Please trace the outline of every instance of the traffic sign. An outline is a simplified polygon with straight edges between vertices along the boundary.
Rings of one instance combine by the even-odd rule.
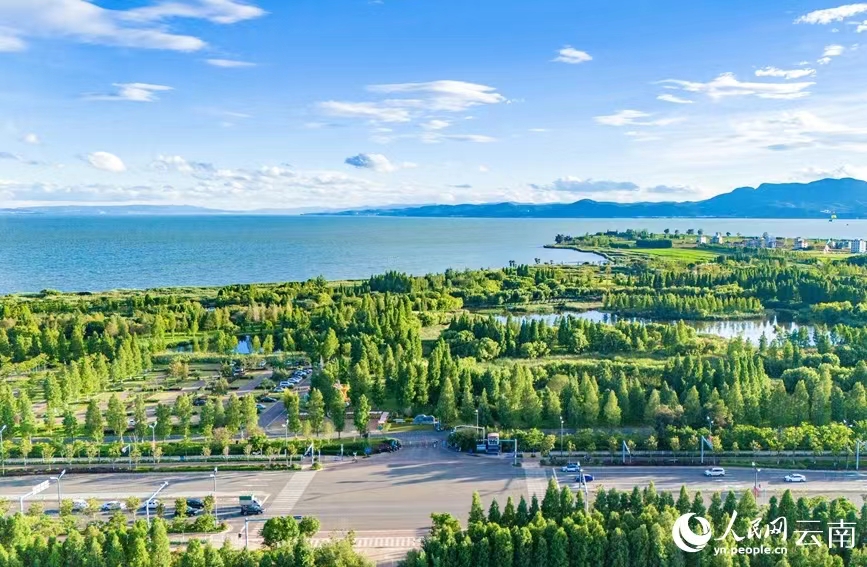
[[[32,492],[31,490],[31,495],[35,495],[40,493],[47,489],[49,487],[50,481],[46,480],[41,483],[33,487]]]

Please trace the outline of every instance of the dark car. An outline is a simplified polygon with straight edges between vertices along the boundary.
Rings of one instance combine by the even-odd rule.
[[[203,513],[203,509],[199,508],[194,508],[190,506],[187,506],[185,513],[185,517],[195,517],[200,515]],[[176,511],[175,516],[177,516],[177,512]]]
[[[186,500],[188,508],[194,508],[199,510],[204,509],[205,505],[203,500],[198,498],[189,498]]]
[[[259,402],[268,403],[273,403],[279,400],[271,396],[267,395],[264,395],[259,398]]]
[[[207,398],[201,397],[194,399],[193,404],[195,406],[202,406],[206,405],[207,401]]]
[[[584,473],[583,475],[583,479],[585,483],[594,481],[594,477],[592,474]],[[581,475],[577,476],[576,475],[575,482],[577,483],[581,483]]]

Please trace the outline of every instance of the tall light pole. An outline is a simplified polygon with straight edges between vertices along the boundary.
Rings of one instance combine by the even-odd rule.
[[[0,463],[2,463],[2,473],[5,477],[5,446],[3,442],[3,433],[8,426],[4,425],[0,429],[0,450],[2,457],[0,459]]]
[[[756,467],[756,463],[752,461],[752,465],[754,469],[755,473],[754,488],[754,490],[757,494],[758,488],[758,475],[761,471],[761,469]]]
[[[155,432],[156,422],[153,422],[148,424],[152,431],[152,453],[155,453],[156,446],[155,439]],[[154,461],[155,459],[155,454],[154,456]]]
[[[156,497],[170,482],[166,481],[146,500],[145,504],[147,519],[148,526],[150,526],[150,504]]]
[[[475,410],[476,424],[476,428],[477,434],[480,438],[482,437],[480,432],[479,425],[479,410],[477,409]]]
[[[213,479],[213,484],[214,486],[213,490],[214,508],[214,513],[215,521],[218,517],[217,496],[217,478],[218,468],[215,466],[213,473],[209,476]]]
[[[560,456],[562,459],[563,453],[563,447],[564,427],[564,421],[562,416],[560,416]]]
[[[61,478],[67,473],[65,468],[58,476],[54,477],[50,477],[50,480],[53,480],[57,482],[57,491],[58,509],[62,501]]]
[[[709,424],[709,437],[712,437],[713,431],[712,432],[713,425],[713,421],[712,419],[708,417],[707,420]]]

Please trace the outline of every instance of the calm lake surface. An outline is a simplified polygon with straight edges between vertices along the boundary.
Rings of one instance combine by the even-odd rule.
[[[454,268],[504,267],[510,260],[531,264],[535,258],[574,263],[599,260],[598,256],[569,251],[543,249],[559,233],[576,235],[610,229],[645,228],[650,230],[703,228],[706,233],[721,232],[826,238],[867,237],[867,221],[716,219],[422,219],[413,218],[226,216],[184,217],[69,217],[0,215],[0,293],[35,291],[47,288],[74,291],[303,280],[321,275],[329,279],[357,279],[392,269],[420,275]]]
[[[763,333],[769,342],[776,337],[779,331],[790,333],[801,327],[806,327],[812,336],[813,327],[808,325],[799,325],[791,321],[782,321],[773,316],[749,320],[726,321],[684,320],[686,325],[695,329],[698,333],[717,335],[727,339],[741,337],[753,344],[758,344]],[[566,315],[595,322],[615,324],[619,320],[643,323],[675,323],[671,321],[657,320],[650,318],[628,317],[619,317],[613,314],[595,310],[580,312],[569,312],[546,314],[513,315],[513,319],[520,320],[544,320],[550,325],[554,324],[557,319]],[[506,316],[497,316],[498,321],[506,321]]]

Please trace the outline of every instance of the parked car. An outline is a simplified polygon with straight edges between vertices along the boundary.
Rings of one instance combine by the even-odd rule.
[[[186,503],[187,501],[187,506],[192,508],[199,509],[204,509],[205,505],[203,499],[197,498],[187,498]]]
[[[279,400],[271,396],[267,395],[264,395],[259,398],[259,402],[268,403],[273,403]]]
[[[289,380],[284,380],[279,382],[279,386],[282,387],[288,387],[292,382]]]
[[[101,511],[106,512],[114,511],[119,510],[125,510],[127,506],[123,502],[115,500],[109,501],[103,504],[100,509]]]
[[[257,403],[256,405],[257,413],[260,413],[266,409],[266,406],[261,403]]]
[[[284,392],[285,388],[281,386],[278,386],[274,388],[273,392],[277,393],[281,393]]]
[[[145,502],[142,506],[142,510],[145,510],[156,511],[160,503],[159,499],[153,499],[148,502]]]
[[[803,474],[797,473],[792,473],[784,477],[784,482],[806,482],[806,478]]]
[[[721,467],[715,467],[705,470],[704,476],[709,477],[724,477],[726,474],[725,469]]]
[[[569,463],[561,468],[562,472],[573,473],[577,472],[579,469],[579,467],[577,463]]]
[[[202,406],[206,405],[207,401],[207,398],[203,397],[199,397],[195,399],[194,398],[193,405],[196,406]]]
[[[82,499],[75,499],[72,503],[72,508],[73,512],[82,512],[86,510],[88,506],[87,502]]]
[[[584,473],[583,476],[583,482],[586,483],[591,482],[594,480],[594,476],[592,474]],[[576,484],[577,483],[581,483],[582,479],[582,475],[578,475],[575,479]]]

